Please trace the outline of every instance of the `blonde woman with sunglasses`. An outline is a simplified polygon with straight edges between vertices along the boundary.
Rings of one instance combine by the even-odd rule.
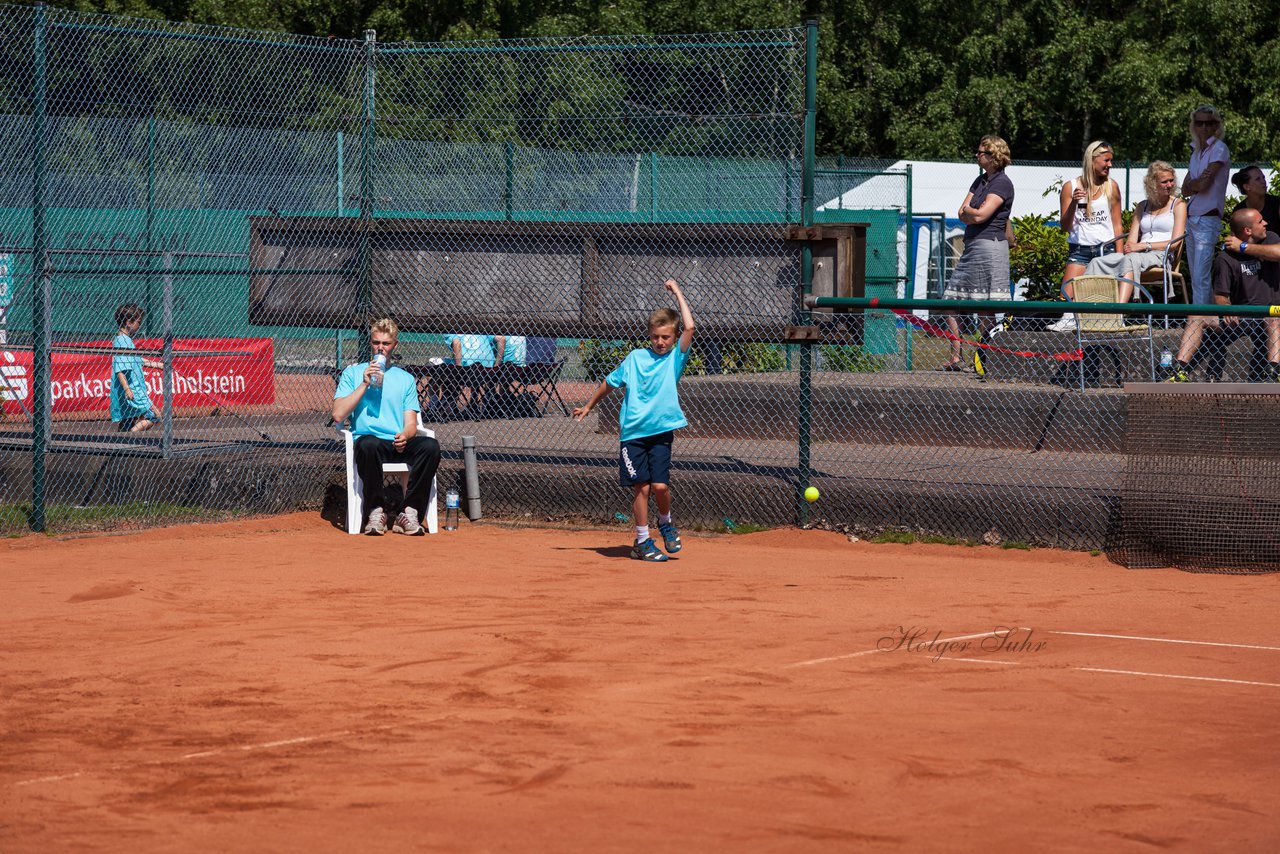
[[[1231,159],[1229,150],[1223,140],[1224,132],[1223,117],[1216,107],[1205,103],[1190,113],[1191,157],[1188,171],[1182,185],[1182,195],[1188,199],[1186,254],[1191,277],[1192,299],[1195,304],[1206,304],[1212,301],[1212,270],[1214,249],[1220,235]]]

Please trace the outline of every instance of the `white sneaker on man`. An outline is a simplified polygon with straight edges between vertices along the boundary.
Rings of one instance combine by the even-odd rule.
[[[418,514],[415,508],[409,507],[405,507],[399,514],[396,519],[392,529],[394,532],[414,536],[423,535],[424,531],[419,522]]]
[[[367,535],[378,536],[385,534],[386,530],[386,514],[382,507],[372,508],[369,514],[367,522],[362,532]]]
[[[1046,327],[1046,331],[1063,332],[1072,332],[1076,330],[1077,326],[1075,315],[1071,313],[1067,313],[1058,321]]]

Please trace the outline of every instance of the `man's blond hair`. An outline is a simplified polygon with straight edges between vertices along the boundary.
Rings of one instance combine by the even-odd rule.
[[[371,326],[371,333],[376,332],[380,332],[391,336],[393,342],[398,342],[399,327],[394,320],[384,317],[373,322]]]

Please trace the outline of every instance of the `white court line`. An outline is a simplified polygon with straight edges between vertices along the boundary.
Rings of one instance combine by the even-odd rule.
[[[848,659],[876,653],[884,653],[896,651],[897,647],[893,649],[883,650],[878,648],[841,655],[814,659],[785,665],[784,669],[792,668]],[[1002,630],[999,629],[981,633],[938,639],[933,643],[941,643],[995,636]]]
[[[12,784],[15,787],[31,785],[46,782],[53,782],[71,779],[81,776],[81,772],[74,772],[72,773],[49,776],[16,782]]]
[[[1280,688],[1280,683],[1274,683],[1220,678],[1146,672],[1086,667],[1076,667],[1075,669],[1083,671],[1124,675],[1152,677],[1246,685]]]
[[[189,753],[180,756],[175,760],[149,760],[132,763],[118,763],[106,766],[101,770],[112,771],[130,767],[166,765],[172,762],[204,758],[226,753],[270,749],[314,742],[329,741],[346,736],[361,737],[371,733],[393,729],[399,726],[408,726],[412,724],[386,725],[358,731],[346,730],[311,736],[306,736],[256,743],[229,746],[212,750]],[[71,779],[82,776],[85,772],[79,771],[72,773],[48,776],[14,782],[11,786],[18,787]]]
[[[1111,634],[1048,630],[1047,633],[1052,634],[1086,637],[1133,640],[1166,643],[1209,646],[1274,651],[1280,651],[1280,647],[1272,646],[1243,644],[1160,638]]]

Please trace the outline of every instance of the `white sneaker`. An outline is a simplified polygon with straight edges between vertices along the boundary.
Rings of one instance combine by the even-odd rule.
[[[1058,321],[1046,327],[1046,331],[1063,332],[1072,332],[1076,330],[1077,326],[1075,315],[1071,313],[1067,313]]]
[[[394,532],[413,536],[423,535],[424,531],[419,522],[416,509],[410,507],[406,507],[398,514],[392,529]]]
[[[386,533],[386,514],[382,507],[377,507],[370,511],[367,522],[363,530],[363,534],[374,536],[380,536]]]

